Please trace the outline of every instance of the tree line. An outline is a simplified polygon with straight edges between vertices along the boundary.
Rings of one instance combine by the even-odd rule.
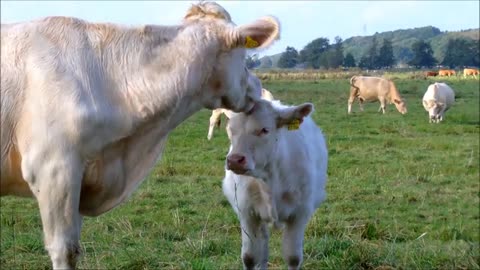
[[[344,49],[342,45],[342,39],[336,36],[332,45],[328,38],[320,37],[307,44],[302,50],[298,51],[293,47],[287,46],[286,50],[281,54],[277,64],[278,68],[293,68],[298,67],[318,69],[335,69],[341,67],[347,68],[354,67],[359,67],[363,69],[387,69],[395,66],[398,61],[394,56],[392,42],[390,39],[385,38],[380,42],[374,37],[366,53],[356,60],[351,53],[344,54]],[[470,39],[460,38],[449,39],[446,47],[445,56],[441,61],[433,56],[433,52],[430,42],[423,40],[417,40],[411,46],[413,57],[408,64],[417,68],[430,68],[439,64],[445,66],[452,68],[459,67],[480,66],[480,56],[479,41]],[[262,64],[257,55],[247,57],[247,65],[250,69],[261,65],[265,67],[272,67],[272,62],[268,56]]]

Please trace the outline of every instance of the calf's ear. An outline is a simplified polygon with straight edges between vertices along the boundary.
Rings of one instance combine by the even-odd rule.
[[[257,20],[252,23],[235,27],[232,32],[227,32],[225,36],[225,41],[227,48],[233,49],[234,48],[244,48],[248,49],[265,48],[273,44],[274,41],[280,39],[280,25],[279,20],[272,16],[267,16],[261,18]]]
[[[304,117],[308,116],[314,109],[313,103],[302,103],[304,104],[283,109],[278,112],[277,123],[277,127],[280,128],[284,126],[287,126],[289,130],[294,130],[299,128],[299,126],[303,121]]]

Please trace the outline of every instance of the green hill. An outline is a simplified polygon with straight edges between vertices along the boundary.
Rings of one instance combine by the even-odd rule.
[[[480,29],[471,29],[459,31],[451,31],[453,32],[444,31],[432,26],[427,26],[410,29],[404,29],[379,33],[369,36],[357,36],[349,38],[343,41],[344,54],[351,52],[357,62],[365,53],[371,45],[374,38],[376,38],[379,48],[382,44],[384,38],[391,39],[394,53],[395,60],[398,62],[406,62],[414,57],[411,48],[412,44],[418,40],[424,40],[430,43],[434,52],[434,57],[439,61],[443,60],[448,40],[456,38],[462,38],[480,40]],[[273,67],[275,68],[281,53],[270,56],[265,56],[261,60],[267,57],[270,57],[273,63]],[[299,51],[304,48],[297,48]]]

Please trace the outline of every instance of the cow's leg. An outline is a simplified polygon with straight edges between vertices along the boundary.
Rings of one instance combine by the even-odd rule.
[[[39,151],[32,145],[32,155],[27,154],[22,162],[22,172],[38,202],[43,228],[45,246],[49,253],[54,269],[74,269],[78,258],[80,254],[80,247],[79,243],[82,218],[79,212],[79,204],[81,185],[83,170],[82,162],[76,157],[71,154],[74,151],[58,151],[51,146],[43,151]]]
[[[378,111],[379,113],[380,111],[381,110],[383,114],[385,114],[386,104],[386,99],[383,97],[379,97],[380,107]]]
[[[348,101],[348,114],[350,114],[352,109],[352,104],[354,103],[357,93],[358,89],[352,86],[351,85],[350,92],[350,93]]]
[[[352,105],[354,101],[355,97],[351,98],[350,97],[348,101],[348,105],[347,109],[349,115],[350,114],[352,110]]]
[[[221,110],[217,109],[215,110],[213,110],[209,121],[209,128],[207,138],[209,141],[213,137],[213,133],[215,126],[216,125],[220,126],[220,120],[222,112]]]
[[[249,213],[245,213],[241,218],[242,243],[242,247],[241,252],[244,269],[267,269],[269,252],[269,248],[268,244],[269,238],[269,233],[268,228],[266,223],[261,222],[258,218],[247,214]]]
[[[437,123],[441,122],[442,120],[443,122],[444,117],[445,109],[442,108],[437,117],[438,121],[437,119]]]
[[[274,221],[276,215],[273,210],[272,198],[268,192],[268,187],[258,179],[251,178],[245,181],[246,186],[245,193],[246,197],[242,198],[243,203],[242,208],[239,213],[241,221],[242,231],[242,258],[244,269],[252,269],[256,267],[259,269],[267,269],[269,252],[269,247],[268,243],[269,239],[269,231],[267,225],[268,222]]]
[[[267,194],[257,189],[262,187],[255,184],[258,180],[248,177],[242,177],[227,173],[227,175],[222,184],[223,191],[237,215],[240,221],[242,244],[241,253],[244,269],[252,269],[256,268],[266,269],[268,261],[268,246],[269,232],[265,220],[271,221],[273,214],[270,207],[262,207],[261,205],[267,206],[268,202],[272,198],[261,198]],[[239,179],[235,180],[236,176]]]
[[[285,230],[283,234],[282,249],[283,253],[283,257],[288,266],[288,270],[300,269],[303,259],[303,246],[304,234],[306,226],[308,222],[309,218],[308,216],[297,216],[296,218],[292,218],[287,222]]]
[[[359,102],[359,107],[361,112],[365,111],[364,110],[364,99],[360,97],[358,98]]]

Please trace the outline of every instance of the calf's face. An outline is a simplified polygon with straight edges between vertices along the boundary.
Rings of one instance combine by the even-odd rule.
[[[287,129],[298,129],[304,118],[310,114],[314,106],[310,103],[306,103],[297,106],[282,108],[274,106],[268,101],[262,100],[255,103],[252,110],[246,113],[237,113],[233,114],[227,126],[227,132],[231,143],[230,150],[227,156],[226,164],[226,168],[237,174],[246,175],[263,178],[267,173],[266,168],[270,161],[276,157],[279,146],[278,141],[282,131],[287,131]]]

